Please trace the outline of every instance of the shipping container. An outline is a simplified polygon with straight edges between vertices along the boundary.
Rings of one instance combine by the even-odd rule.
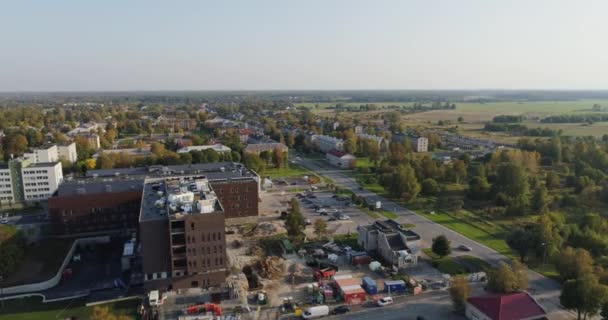
[[[372,260],[370,256],[366,255],[361,255],[363,256],[356,256],[352,258],[352,264],[355,265],[368,265]]]
[[[345,303],[348,304],[352,305],[359,304],[363,303],[365,300],[366,294],[362,287],[359,285],[349,285],[351,286],[346,286],[341,288],[341,295]]]
[[[384,283],[384,292],[392,294],[393,293],[405,293],[407,288],[405,282],[402,280],[385,280]]]
[[[369,294],[372,295],[377,293],[377,286],[375,280],[374,280],[369,277],[364,277],[362,280],[362,286],[365,291]]]

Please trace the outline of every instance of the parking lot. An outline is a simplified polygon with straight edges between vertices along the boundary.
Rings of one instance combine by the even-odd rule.
[[[327,221],[328,227],[329,234],[345,234],[357,232],[357,226],[372,223],[375,219],[369,216],[358,207],[353,204],[350,200],[342,200],[336,197],[333,192],[325,191],[314,191],[311,196],[307,196],[306,193],[301,193],[297,197],[301,205],[301,210],[304,217],[314,223],[315,220],[320,219]],[[312,227],[308,227],[307,234],[312,231]]]

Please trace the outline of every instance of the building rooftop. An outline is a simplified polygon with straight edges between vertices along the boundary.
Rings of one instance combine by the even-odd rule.
[[[58,162],[43,162],[33,163],[27,166],[26,168],[46,167],[53,167],[61,162],[56,161]]]
[[[205,214],[220,211],[224,211],[215,193],[212,189],[206,176],[181,176],[179,177],[159,178],[145,179],[143,186],[143,192],[140,216],[140,221],[170,219],[178,219],[186,215],[195,214]]]
[[[475,297],[471,297],[466,301],[468,302],[491,319],[498,320],[529,319],[543,317],[546,313],[544,309],[539,305],[537,301],[526,292],[516,292],[518,293],[500,294],[489,294]]]
[[[161,166],[161,165],[143,167],[110,169],[88,170],[86,174],[86,178],[137,178],[135,177],[144,178],[162,177],[174,175],[203,174],[211,181],[231,179],[246,179],[257,178],[257,174],[250,170],[240,163],[230,162],[222,162],[218,163],[194,164],[187,165],[183,165]]]
[[[81,195],[105,193],[119,192],[136,191],[141,192],[143,189],[143,179],[134,179],[130,180],[126,179],[117,179],[107,178],[93,181],[81,180],[61,183],[58,188],[57,195],[59,197],[66,196]]]
[[[257,152],[268,151],[277,149],[282,150],[287,150],[288,148],[283,143],[275,142],[272,142],[268,143],[261,143],[249,144],[245,147],[244,151],[247,152]]]

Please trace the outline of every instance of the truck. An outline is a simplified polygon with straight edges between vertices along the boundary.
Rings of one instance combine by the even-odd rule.
[[[317,281],[324,279],[327,279],[335,275],[338,270],[339,269],[335,266],[330,265],[328,267],[321,269],[314,273],[314,280]]]
[[[329,307],[326,305],[322,305],[318,306],[314,306],[307,309],[302,313],[302,319],[311,319],[323,317],[329,315]]]

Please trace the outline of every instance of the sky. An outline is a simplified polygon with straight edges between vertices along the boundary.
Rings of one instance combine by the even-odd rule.
[[[54,1],[0,0],[0,91],[119,91],[142,90],[338,90],[385,89],[608,89],[608,1],[516,0],[385,0],[363,1],[312,0],[302,1],[276,0],[170,1],[142,0]]]

